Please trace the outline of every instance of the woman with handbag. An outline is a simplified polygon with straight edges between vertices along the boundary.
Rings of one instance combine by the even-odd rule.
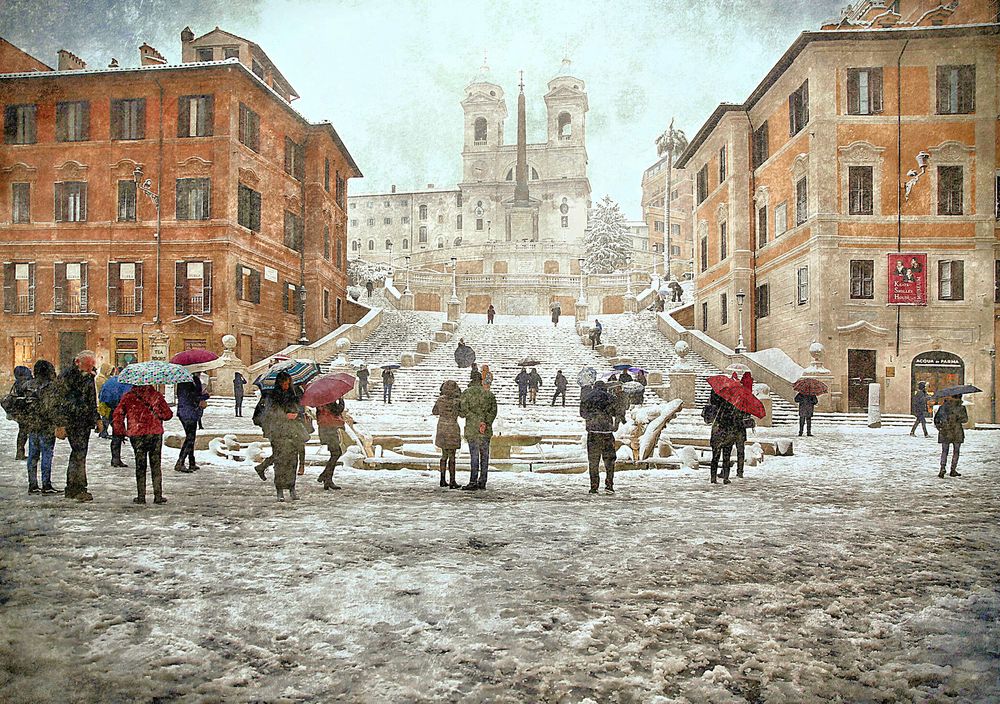
[[[272,455],[274,462],[274,483],[278,501],[285,501],[284,492],[287,488],[293,501],[298,499],[295,491],[296,471],[299,455],[303,451],[309,434],[304,424],[304,410],[292,383],[291,377],[285,372],[279,372],[275,380],[275,386],[269,397],[265,413],[264,426],[272,446]]]
[[[343,452],[344,447],[341,442],[340,434],[345,426],[345,403],[343,399],[338,400],[317,408],[317,420],[320,442],[325,445],[330,453],[330,457],[325,466],[323,472],[318,476],[317,481],[323,484],[324,490],[338,490],[342,488],[332,481],[336,464]]]
[[[113,429],[115,435],[129,438],[134,452],[137,495],[133,503],[146,504],[146,469],[148,464],[150,476],[152,480],[155,504],[167,503],[162,491],[161,452],[162,448],[163,422],[172,418],[173,414],[162,395],[152,385],[135,386],[126,393],[117,404],[112,415]]]

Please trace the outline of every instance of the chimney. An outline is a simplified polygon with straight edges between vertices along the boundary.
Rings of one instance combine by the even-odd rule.
[[[82,70],[86,68],[86,62],[72,53],[64,49],[58,50],[58,62],[57,66],[59,71]]]
[[[435,185],[432,183],[428,183],[426,187],[428,189],[434,189]]]
[[[391,193],[395,194],[396,192],[396,185],[394,184],[392,184],[391,189]]]
[[[140,57],[140,63],[142,66],[155,65],[165,65],[167,61],[156,49],[146,43],[139,47]]]
[[[116,58],[112,58],[108,66],[108,68],[118,68],[119,66],[118,62]]]

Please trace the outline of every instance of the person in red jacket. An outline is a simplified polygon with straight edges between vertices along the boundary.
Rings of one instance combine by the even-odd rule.
[[[162,395],[152,386],[135,386],[124,395],[113,412],[113,427],[115,434],[129,437],[134,452],[137,493],[133,503],[146,504],[146,468],[148,463],[154,494],[154,503],[161,504],[166,503],[162,490],[161,456],[163,428],[163,422],[172,418],[173,414]]]

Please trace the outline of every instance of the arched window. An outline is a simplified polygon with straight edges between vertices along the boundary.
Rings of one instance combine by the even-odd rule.
[[[419,229],[419,243],[423,244],[427,244],[427,230],[426,226],[421,226]]]
[[[442,250],[445,246],[445,239],[442,235],[437,238],[437,248]]]
[[[483,117],[478,117],[474,123],[474,140],[475,144],[485,144],[487,140],[487,120]]]
[[[355,240],[351,242],[352,250],[353,251],[360,251],[361,247],[361,243],[359,240]]]
[[[506,176],[506,180],[509,181],[513,181],[514,177],[514,169],[512,168],[507,172]]]
[[[572,134],[572,123],[570,114],[566,112],[561,112],[558,117],[558,135],[560,140],[567,140],[571,138]]]
[[[419,205],[419,220],[426,220],[428,211],[426,205]]]
[[[408,238],[404,238],[402,241],[402,249],[406,250],[409,249],[409,242]]]
[[[375,241],[373,240],[369,240],[368,243],[368,250],[370,251],[374,251],[375,247]]]
[[[386,238],[385,243],[385,250],[387,251],[391,251],[393,245],[391,240]]]
[[[533,167],[531,167],[531,180],[539,180],[540,178],[538,171]]]

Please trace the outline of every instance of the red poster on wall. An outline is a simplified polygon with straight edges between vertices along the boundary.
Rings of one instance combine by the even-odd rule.
[[[927,305],[927,255],[923,253],[889,253],[888,258],[888,292],[887,301],[889,305]]]

